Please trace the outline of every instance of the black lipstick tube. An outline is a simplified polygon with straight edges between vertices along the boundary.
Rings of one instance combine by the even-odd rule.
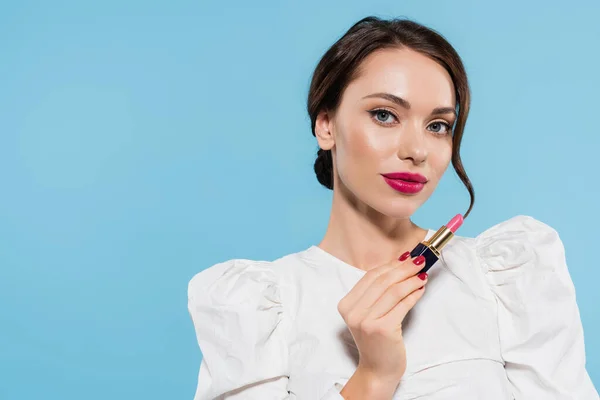
[[[425,259],[425,263],[423,267],[418,273],[425,273],[438,261],[442,249],[454,236],[454,232],[444,225],[429,239],[420,243],[411,251],[410,256],[414,258],[422,255]]]

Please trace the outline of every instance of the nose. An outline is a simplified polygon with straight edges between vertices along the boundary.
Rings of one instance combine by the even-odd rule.
[[[398,144],[398,157],[402,160],[409,160],[415,165],[419,165],[426,161],[428,154],[428,149],[427,149],[425,133],[419,127],[413,126],[407,126],[400,134]]]

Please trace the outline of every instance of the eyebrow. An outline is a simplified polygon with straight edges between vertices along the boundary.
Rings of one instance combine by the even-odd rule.
[[[363,99],[370,98],[381,98],[387,100],[396,104],[408,110],[411,108],[411,104],[406,100],[393,94],[381,92],[380,93],[376,93],[365,96]],[[432,110],[431,115],[452,114],[456,117],[457,115],[455,108],[451,107],[438,107]]]

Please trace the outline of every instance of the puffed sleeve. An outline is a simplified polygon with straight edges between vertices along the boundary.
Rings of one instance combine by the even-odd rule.
[[[199,371],[195,400],[260,400],[296,399],[288,391],[289,369],[288,333],[291,325],[290,317],[282,301],[282,289],[280,277],[270,262],[235,259],[214,265],[193,276],[188,286],[188,307],[194,326],[198,343],[203,356]],[[320,400],[344,400],[337,389],[332,388]]]
[[[239,398],[285,399],[287,395],[288,353],[286,338],[288,323],[281,300],[278,278],[268,262],[245,260],[231,260],[212,266],[195,275],[188,284],[188,307],[194,326],[198,343],[203,357],[200,368],[195,400],[211,400],[226,394],[232,399]]]
[[[569,399],[586,400],[599,399],[598,394],[586,370],[586,362],[583,331],[574,287],[566,263],[563,243],[556,231],[547,225],[531,217],[517,216],[488,229],[476,238],[476,250],[491,288],[497,300],[498,310],[498,326],[502,356],[505,362],[505,368],[515,400],[528,399]]]

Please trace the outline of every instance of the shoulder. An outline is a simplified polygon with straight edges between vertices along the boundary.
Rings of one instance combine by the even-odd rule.
[[[518,215],[494,225],[486,229],[476,236],[464,236],[458,235],[447,245],[457,251],[473,254],[486,264],[499,267],[499,264],[513,263],[528,257],[532,257],[534,252],[546,251],[563,252],[563,245],[558,233],[554,228],[539,220],[527,215]]]
[[[550,258],[555,261],[556,257],[563,258],[564,247],[557,231],[545,223],[530,216],[519,215],[492,226],[478,235],[473,242],[478,256],[487,267],[494,270],[512,268],[518,265],[524,265],[534,262],[544,265],[549,265],[545,262]]]
[[[279,279],[272,262],[261,260],[235,259],[231,259],[214,264],[195,274],[190,280],[188,284],[188,297],[205,296],[218,293],[220,297],[229,297],[231,302],[235,300],[230,297],[237,297],[245,295],[251,290],[260,290],[267,286],[277,284]]]
[[[563,282],[566,288],[572,290],[572,285],[565,258],[565,252],[563,243],[557,231],[549,225],[528,215],[518,215],[495,225],[487,229],[474,238],[467,239],[489,282],[493,287],[521,281],[526,277],[534,282],[538,280],[557,280]],[[539,286],[542,282],[535,283]]]
[[[222,304],[238,304],[252,298],[263,297],[278,298],[284,294],[288,295],[292,285],[291,271],[296,267],[299,253],[292,253],[278,258],[272,261],[240,258],[226,260],[209,266],[192,277],[188,284],[188,300],[192,300],[208,302],[215,305]]]
[[[480,246],[497,242],[525,242],[535,244],[545,244],[559,240],[558,233],[554,228],[539,220],[527,215],[519,215],[501,222],[487,229],[476,237],[476,244]]]

